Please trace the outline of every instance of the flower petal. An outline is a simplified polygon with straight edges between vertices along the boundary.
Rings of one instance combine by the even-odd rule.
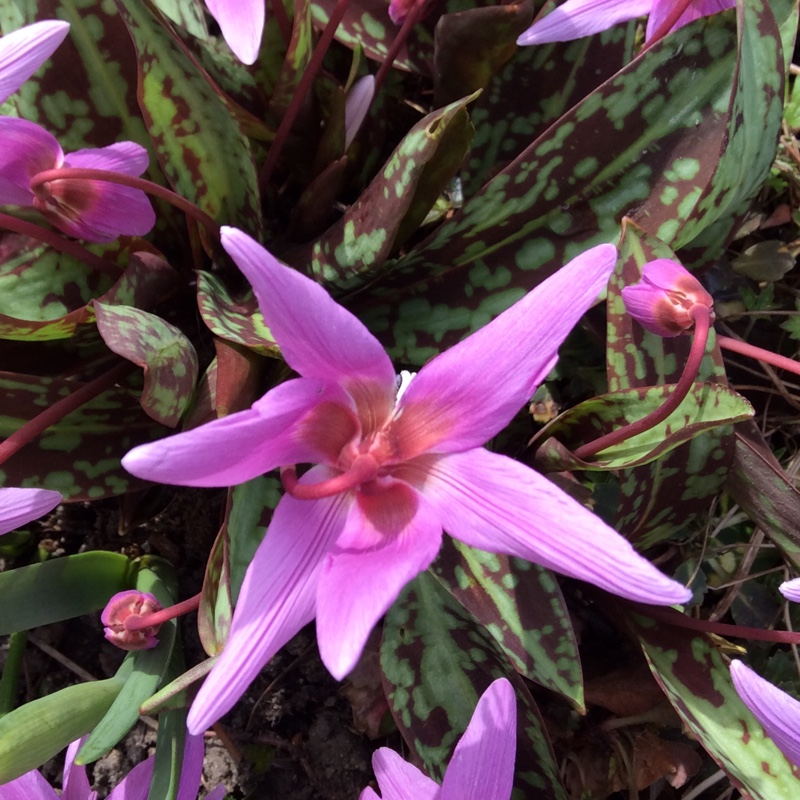
[[[654,0],[568,0],[564,4],[537,21],[516,40],[518,45],[529,45],[573,40],[606,30],[619,23],[631,20],[649,13]]]
[[[515,692],[507,679],[498,679],[491,684],[480,698],[467,728],[455,749],[453,756],[447,768],[442,787],[441,800],[509,800],[513,787],[517,734],[517,705]]]
[[[541,475],[514,460],[479,448],[465,453],[447,455],[437,460],[432,457],[425,476],[424,493],[439,508],[445,530],[456,538],[480,549],[517,556],[578,579],[592,583],[614,594],[644,603],[667,605],[689,601],[692,593],[680,584],[668,578],[635,551],[623,537]]]
[[[223,227],[221,234],[223,246],[252,284],[267,325],[281,348],[282,353],[288,365],[305,377],[337,382],[345,386],[359,381],[377,385],[383,394],[386,402],[393,406],[396,384],[395,371],[383,347],[358,319],[332,299],[321,286],[293,269],[284,266],[267,251],[246,234],[234,228]]]
[[[76,765],[74,761],[78,751],[85,739],[79,739],[70,744],[66,754],[63,775],[62,800],[89,800],[94,796],[87,775],[85,766]]]
[[[133,768],[108,796],[106,800],[147,800],[151,785],[154,766],[155,757],[151,756]]]
[[[375,86],[375,79],[373,75],[366,75],[355,83],[348,94],[345,107],[345,135],[344,150],[347,151],[355,138],[368,112],[374,96]]]
[[[234,613],[229,638],[217,662],[199,691],[189,713],[187,723],[190,733],[200,734],[231,708],[270,658],[314,617],[318,576],[322,559],[333,545],[345,522],[349,495],[342,495],[315,501],[297,500],[287,495],[278,504],[264,540],[259,546],[247,570]],[[314,467],[300,481],[314,481],[329,477],[329,470]]]
[[[0,534],[4,534],[42,516],[53,509],[63,500],[59,492],[50,490],[33,488],[1,488],[0,493]]]
[[[218,23],[225,41],[237,57],[245,64],[253,64],[257,58],[259,53],[265,20],[265,0],[206,0],[206,6]]]
[[[779,589],[783,596],[787,599],[794,602],[800,602],[800,578],[796,578],[785,582],[780,585]]]
[[[33,770],[15,779],[0,786],[0,800],[59,800],[57,793],[37,770]]]
[[[0,37],[0,104],[12,94],[51,56],[67,35],[69,31],[69,23],[55,20],[47,20],[31,24]]]
[[[358,491],[341,535],[325,559],[317,591],[317,635],[322,661],[335,678],[342,679],[355,667],[371,630],[392,604],[404,586],[429,566],[438,553],[441,543],[442,525],[434,509],[408,485],[394,480],[385,490],[373,495]]]
[[[199,790],[202,780],[203,765],[205,752],[204,739],[202,735],[187,734],[185,742],[183,760],[181,765],[180,780],[176,800],[197,800]]]
[[[338,399],[341,394],[336,387],[305,379],[294,379],[286,382],[271,390],[250,409],[215,420],[188,431],[134,448],[122,460],[123,467],[138,477],[158,482],[187,486],[222,487],[241,483],[282,465],[312,462],[318,454],[298,435],[298,427],[303,419],[331,394]]]
[[[616,260],[616,247],[602,244],[583,253],[541,284],[483,328],[432,360],[413,378],[398,404],[397,415],[392,427],[405,459],[429,450],[437,452],[458,452],[481,445],[505,427],[530,397],[555,364],[559,346],[605,287]],[[480,390],[491,386],[491,392]]]
[[[27,120],[10,117],[0,117],[0,204],[33,205],[34,195],[30,188],[31,179],[39,172],[60,166],[63,159],[63,153],[57,140],[48,132],[39,126]]]
[[[389,748],[381,747],[373,753],[372,760],[373,768],[380,788],[382,800],[435,800],[440,787],[430,778],[422,773],[419,769],[405,761],[398,753]],[[366,794],[362,793],[360,800],[364,800]],[[374,793],[366,797],[375,797]]]
[[[743,702],[761,724],[768,735],[789,760],[800,766],[800,702],[757,674],[739,660],[733,660],[730,666],[731,674],[735,688]]]
[[[671,32],[702,17],[707,16],[726,10],[735,6],[735,0],[692,0],[686,9],[673,26]],[[654,0],[649,16],[646,31],[646,42],[650,39],[670,14],[674,6],[674,0]]]
[[[64,167],[95,169],[111,171],[135,177],[140,175],[149,167],[149,156],[147,150],[137,143],[130,141],[122,141],[102,148],[84,149],[67,154],[64,159]]]

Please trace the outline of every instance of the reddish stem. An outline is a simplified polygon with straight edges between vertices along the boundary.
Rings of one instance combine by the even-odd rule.
[[[657,29],[653,33],[649,40],[642,49],[643,52],[665,37],[672,29],[690,5],[693,0],[677,0],[668,15]]]
[[[30,188],[35,192],[36,188],[42,184],[52,181],[65,180],[97,180],[126,186],[137,189],[166,201],[196,220],[219,238],[219,225],[211,217],[185,198],[167,188],[146,179],[113,171],[85,168],[76,168],[63,167],[55,169],[45,170],[36,174],[31,181]]]
[[[201,598],[201,593],[200,593],[188,599],[174,605],[151,614],[140,615],[134,614],[129,616],[124,620],[123,627],[128,631],[138,631],[161,625],[170,620],[182,615],[196,610],[199,606]]]
[[[775,367],[786,370],[800,376],[800,362],[777,354],[740,340],[725,336],[718,336],[717,340],[720,347],[742,355],[748,356],[754,359],[763,361]]]
[[[274,17],[286,45],[289,46],[291,42],[292,32],[292,25],[282,1],[283,0],[272,0],[271,6]]]
[[[120,379],[135,367],[128,361],[119,364],[100,376],[38,414],[0,444],[0,465],[25,445],[73,411],[85,404],[113,386]]]
[[[123,269],[119,266],[91,252],[75,241],[68,239],[53,231],[36,224],[0,212],[0,227],[35,239],[49,246],[55,250],[72,256],[82,262],[116,279]]]
[[[635,604],[638,612],[655,620],[679,627],[706,633],[710,633],[725,637],[731,637],[785,644],[800,644],[800,632],[780,631],[775,631],[710,621],[693,618],[674,610]]]
[[[695,382],[705,352],[710,326],[710,311],[706,305],[695,304],[690,311],[695,323],[691,348],[680,379],[667,399],[659,408],[637,421],[609,433],[583,445],[574,451],[574,456],[582,461],[607,448],[625,441],[652,428],[664,420],[678,408]]]
[[[402,46],[406,40],[412,28],[422,17],[427,4],[427,0],[418,0],[413,5],[403,22],[384,59],[375,77],[374,93],[373,98],[377,95]]]
[[[322,34],[313,52],[310,60],[301,78],[277,130],[260,173],[259,182],[262,189],[268,185],[288,136],[301,108],[311,89],[313,81],[317,74],[338,27],[349,5],[350,0],[337,0],[337,3]]]

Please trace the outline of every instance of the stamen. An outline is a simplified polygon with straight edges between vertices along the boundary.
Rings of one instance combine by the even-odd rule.
[[[348,470],[331,479],[312,484],[300,484],[297,477],[295,466],[282,467],[280,472],[282,484],[287,493],[296,499],[313,500],[329,497],[351,490],[363,483],[373,479],[377,476],[379,468],[378,461],[369,453],[357,455]]]

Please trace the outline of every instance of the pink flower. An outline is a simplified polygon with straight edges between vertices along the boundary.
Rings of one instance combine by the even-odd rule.
[[[246,481],[280,466],[287,494],[280,500],[265,537],[247,571],[235,612],[227,645],[199,693],[189,716],[190,730],[198,733],[228,710],[270,657],[315,616],[322,660],[337,679],[353,669],[370,631],[408,582],[431,564],[439,549],[443,530],[476,548],[518,556],[642,602],[665,604],[685,602],[691,594],[639,556],[625,539],[542,476],[518,462],[480,447],[508,424],[556,363],[559,345],[603,289],[616,260],[616,248],[606,244],[585,252],[482,329],[426,364],[398,398],[396,373],[386,352],[365,326],[310,279],[284,266],[241,230],[222,228],[222,243],[252,284],[265,319],[289,366],[302,376],[275,387],[250,408],[177,435],[133,449],[122,462],[137,477],[188,486],[225,486]],[[294,464],[316,464],[297,479]]]
[[[800,578],[796,578],[782,583],[779,589],[783,596],[787,599],[794,602],[800,602]]]
[[[195,800],[201,783],[204,748],[203,737],[187,736],[180,781],[176,800]],[[59,800],[59,795],[36,769],[0,786],[0,800]],[[61,800],[96,800],[97,792],[91,790],[85,767],[76,765],[74,761],[83,741],[75,741],[68,747],[65,762]],[[155,757],[152,756],[131,770],[127,776],[108,794],[108,800],[147,800],[150,789]],[[206,796],[205,800],[222,800],[225,794],[225,786],[219,786]]]
[[[468,726],[455,749],[441,787],[415,767],[407,763],[393,750],[381,747],[373,755],[373,767],[384,800],[510,800],[513,784],[517,732],[516,715],[516,698],[511,684],[505,679],[497,679],[490,685],[479,700]],[[378,795],[369,787],[362,792],[359,800],[379,800]]]
[[[695,323],[692,313],[693,305],[703,305],[711,311],[710,322],[714,322],[713,299],[696,278],[677,262],[667,259],[658,259],[644,265],[640,283],[622,289],[622,296],[627,312],[647,330],[661,337],[673,337],[693,328]]]
[[[69,31],[69,23],[53,20],[48,20],[29,25],[7,34],[0,39],[0,104],[12,94],[50,57],[64,39]]]
[[[100,169],[137,177],[147,169],[149,158],[146,149],[133,142],[121,142],[99,149],[84,149],[65,155],[55,137],[33,122],[19,118],[0,117],[0,203],[34,207],[54,226],[67,234],[93,242],[109,242],[121,235],[143,235],[149,232],[155,223],[155,214],[145,193],[138,189],[98,180],[53,179],[32,188],[32,183],[39,173],[64,167]]]
[[[606,30],[616,24],[649,15],[646,33],[646,42],[662,26],[681,0],[568,0],[553,11],[537,21],[517,39],[517,45],[529,45],[577,39]],[[735,0],[689,0],[686,8],[669,30],[673,31],[699,18],[717,13],[735,6]]]
[[[133,619],[138,622],[143,617],[148,617],[163,609],[157,599],[151,594],[134,590],[127,590],[117,593],[109,600],[101,615],[101,621],[104,626],[104,635],[107,640],[121,649],[130,651],[150,649],[159,644],[156,636],[162,625],[158,624],[140,629],[133,629],[126,625],[126,620]]]
[[[800,767],[800,702],[760,676],[740,661],[733,660],[730,667],[733,683],[742,701],[761,724],[767,734],[790,761]]]
[[[219,25],[224,39],[235,55],[245,64],[253,64],[258,56],[265,22],[265,0],[206,0],[206,6]]]
[[[32,488],[1,488],[0,493],[0,535],[7,533],[33,520],[37,519],[53,509],[62,501],[62,495],[56,491]]]

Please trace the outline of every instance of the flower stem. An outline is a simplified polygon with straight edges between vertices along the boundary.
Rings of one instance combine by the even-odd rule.
[[[117,365],[101,376],[85,384],[80,388],[35,416],[0,444],[0,465],[40,434],[78,408],[112,387],[120,379],[135,368],[130,362],[125,361]]]
[[[642,49],[643,52],[651,47],[666,36],[672,29],[690,5],[693,0],[677,0],[668,15],[653,33],[648,41]]]
[[[406,40],[413,26],[419,21],[422,16],[427,4],[427,0],[417,0],[413,5],[403,22],[388,51],[377,73],[376,72],[373,98],[377,95],[402,46]]]
[[[277,130],[259,175],[259,183],[262,190],[268,185],[285,143],[302,106],[310,92],[312,85],[337,29],[349,5],[350,0],[338,0],[313,52],[310,60],[300,80]]]
[[[5,229],[37,240],[59,252],[72,256],[80,261],[104,274],[117,278],[123,269],[115,264],[93,253],[75,241],[66,239],[59,234],[36,224],[0,212],[0,227]]]
[[[637,421],[615,430],[581,446],[573,454],[577,459],[586,460],[603,450],[627,440],[648,430],[660,423],[676,410],[687,395],[695,381],[705,352],[710,326],[710,311],[704,304],[695,304],[689,312],[695,322],[692,345],[681,376],[670,395],[659,408]]]
[[[761,360],[775,367],[786,370],[800,376],[800,362],[795,360],[772,352],[740,340],[725,336],[718,336],[717,340],[720,347],[742,355],[748,356],[756,360]]]
[[[137,614],[133,614],[124,620],[123,626],[126,631],[135,631],[144,630],[155,626],[159,626],[168,621],[177,617],[195,610],[199,607],[201,597],[201,593],[198,594],[188,599],[174,605],[153,613],[141,615]]]
[[[173,191],[146,179],[108,170],[62,167],[55,169],[45,170],[36,174],[31,181],[30,188],[34,191],[39,186],[50,181],[67,180],[95,180],[113,183],[137,189],[166,201],[197,221],[219,238],[219,225],[211,217],[185,198]]]

